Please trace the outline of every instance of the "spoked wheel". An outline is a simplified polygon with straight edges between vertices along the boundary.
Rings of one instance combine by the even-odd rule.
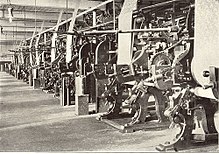
[[[110,119],[114,117],[119,114],[120,110],[120,103],[119,105],[117,101],[116,101],[118,96],[116,95],[119,95],[115,93],[115,89],[117,86],[117,82],[116,78],[114,79],[112,79],[109,85],[105,88],[105,92],[102,95],[102,99],[105,99],[106,101],[105,106],[109,107],[108,108],[107,111],[108,112],[101,116],[102,117],[106,117],[104,118]]]
[[[176,147],[180,142],[184,140],[184,136],[187,130],[186,131],[187,127],[186,120],[184,116],[182,114],[178,114],[178,115],[174,117],[172,123],[171,123],[168,131],[172,133],[169,133],[168,136],[168,140],[170,141],[168,141],[163,144],[158,145],[156,148],[156,150],[161,151],[165,151],[171,149],[175,150],[176,151],[177,151]]]
[[[112,80],[108,86],[107,86],[105,91],[102,95],[102,98],[105,98],[107,100],[105,104],[108,108],[108,109],[107,113],[101,116],[102,117],[106,117],[104,118],[111,119],[118,118],[122,115],[120,115],[121,110],[122,98],[123,90],[124,90],[122,86],[118,85],[116,77],[115,79],[112,79]]]
[[[163,115],[165,108],[165,98],[162,94],[161,91],[153,87],[149,87],[147,91],[149,91],[146,93],[138,92],[136,99],[133,101],[132,106],[133,109],[135,113],[130,122],[125,125],[126,126],[131,126],[138,123],[143,123],[143,122],[155,119],[157,119],[159,123],[160,122],[164,121],[164,115]],[[153,117],[152,115],[155,110],[156,116]]]
[[[139,100],[139,99],[143,99],[141,97],[142,93],[140,92],[136,95],[131,97],[136,97],[135,100],[132,101],[136,102],[131,105],[132,109],[133,111],[134,109],[134,114],[132,118],[130,119],[132,120],[124,125],[126,127],[134,126],[133,125],[141,122],[142,117],[144,117],[143,115],[144,111],[143,113],[144,109],[144,106],[142,105],[141,104]]]
[[[107,99],[107,103],[105,104],[108,108],[108,113],[107,114],[109,115],[115,113],[116,112],[120,112],[116,110],[119,110],[117,109],[121,107],[117,106],[117,104],[114,98],[112,97],[108,97]]]

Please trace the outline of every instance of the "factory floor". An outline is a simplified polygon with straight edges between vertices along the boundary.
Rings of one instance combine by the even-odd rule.
[[[21,80],[18,80],[14,77],[4,72],[0,72],[0,152],[46,152],[80,152],[78,151],[87,152],[94,152],[92,151],[101,152],[156,152],[155,146],[166,141],[170,132],[166,129],[160,130],[142,130],[131,133],[123,133],[103,122],[96,120],[97,115],[76,116],[74,106],[64,107],[60,105],[59,100],[53,97],[52,94],[47,94],[40,89],[34,89]],[[217,145],[209,145],[204,148],[200,146],[194,149],[184,150],[184,152],[213,152],[217,151]]]

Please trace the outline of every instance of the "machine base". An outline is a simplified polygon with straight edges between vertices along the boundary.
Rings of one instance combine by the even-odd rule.
[[[129,120],[130,122],[130,118],[123,118],[115,119],[111,120],[100,117],[98,117],[97,120],[103,121],[105,123],[117,129],[122,133],[130,133],[135,132],[141,130],[147,130],[154,129],[152,130],[156,129],[159,130],[163,129],[167,129],[170,124],[170,122],[168,121],[160,123],[159,124],[156,120],[152,120],[147,122],[136,124],[131,126],[127,126],[124,124],[128,123]]]

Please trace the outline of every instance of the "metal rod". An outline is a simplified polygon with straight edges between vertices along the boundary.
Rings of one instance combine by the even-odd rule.
[[[99,24],[95,26],[89,27],[78,31],[78,33],[79,33],[92,29],[96,28],[107,25],[108,24],[114,23],[112,22],[114,21],[110,21],[108,22],[104,22],[106,23]]]
[[[116,14],[115,9],[115,0],[113,0],[113,22],[114,30],[116,30],[116,22],[115,24],[116,20],[116,16],[115,12]]]
[[[93,20],[93,26],[96,26],[96,15],[97,15],[95,10],[94,9],[92,18]]]
[[[88,27],[88,28],[77,31],[77,32],[78,33],[72,32],[64,32],[56,31],[52,31],[50,32],[62,34],[76,35],[77,35],[77,33],[79,34],[85,31],[96,28],[107,25],[108,24],[112,24],[113,22],[114,21],[110,21],[105,23],[104,23],[96,25],[97,26]]]
[[[123,30],[115,30],[99,31],[87,31],[83,33],[85,34],[104,34],[119,33],[131,33],[146,32],[154,32],[167,31],[171,31],[171,27],[167,27],[169,28],[161,28],[145,29],[139,29]]]
[[[74,32],[66,32],[68,31],[64,32],[56,31],[52,31],[50,32],[61,34],[67,34],[72,35],[76,35],[76,33]]]
[[[59,13],[59,15],[56,26],[54,28],[56,30],[58,30],[59,26],[57,26],[61,21],[62,19],[63,14],[63,10],[62,9]]]

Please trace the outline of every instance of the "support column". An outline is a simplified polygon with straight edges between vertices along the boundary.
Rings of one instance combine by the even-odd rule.
[[[1,64],[1,71],[0,69],[1,72],[5,71],[4,64]]]
[[[41,88],[40,87],[40,80],[38,76],[39,71],[38,73],[39,70],[36,68],[34,68],[33,71],[33,89]]]
[[[76,77],[75,80],[76,91],[75,96],[75,107],[76,115],[88,115],[89,113],[89,94],[84,94],[84,78],[82,77]]]
[[[66,61],[68,64],[71,60],[72,54],[72,40],[73,36],[71,35],[67,35],[66,50]],[[77,15],[81,0],[77,0],[79,1],[75,2],[75,6],[74,11],[72,15],[72,18],[70,23],[68,32],[73,32],[73,30],[75,23]]]
[[[51,48],[52,46],[51,53],[51,62],[52,62],[56,59],[55,55],[56,57],[56,39],[58,36],[59,35],[55,32],[54,34],[53,32],[52,41]],[[60,23],[62,18],[63,10],[61,10],[59,14],[59,15],[55,29],[55,31],[58,31],[59,26],[59,22]]]
[[[8,73],[11,74],[11,72],[12,66],[11,68],[12,64],[13,63],[9,63],[8,66]]]
[[[56,43],[57,33],[53,33],[52,40],[51,49],[52,47],[51,52],[51,61],[52,63],[55,59],[56,51]]]
[[[40,73],[38,68],[34,68],[36,69],[33,69],[34,74],[33,75],[33,87],[34,89],[39,88],[40,88],[41,83],[40,82],[39,73]],[[39,48],[39,44],[40,38],[42,34],[40,33],[40,34],[37,38],[35,46],[36,56],[36,65],[39,66],[40,64],[40,59]],[[42,32],[43,30],[44,24],[44,20],[42,23],[40,32]]]
[[[94,9],[93,14],[93,26],[96,26],[96,11]]]
[[[21,70],[20,65],[17,65],[17,70],[16,75],[17,79],[20,79]]]
[[[70,74],[73,74],[73,72],[65,72],[64,76],[62,78],[62,93],[61,98],[62,96],[61,101],[62,101],[61,104],[71,105],[71,99],[69,86],[70,82]],[[72,44],[73,36],[71,35],[67,35],[66,50],[66,63],[69,63],[72,59]],[[74,11],[72,15],[72,18],[70,23],[68,32],[73,32],[73,29],[74,27],[77,14],[80,4],[80,1],[82,0],[77,0],[79,1],[75,2],[75,7]]]
[[[32,69],[29,69],[29,85],[32,86],[33,86],[33,73]]]
[[[4,65],[4,71],[8,73],[9,72],[8,65],[10,64],[6,63]]]
[[[60,94],[61,98],[60,101],[60,105],[64,106],[68,105],[67,106],[71,105],[70,93],[69,84],[69,76],[64,76],[66,77],[62,77],[62,81],[61,96]]]
[[[118,57],[117,64],[120,65],[126,64],[128,65],[131,63],[133,47],[133,34],[129,33],[119,33],[118,36]],[[133,17],[132,18],[133,12],[133,11],[137,9],[137,0],[128,0],[124,1],[123,7],[119,16],[119,26],[118,24],[119,30],[127,30],[132,29]]]

